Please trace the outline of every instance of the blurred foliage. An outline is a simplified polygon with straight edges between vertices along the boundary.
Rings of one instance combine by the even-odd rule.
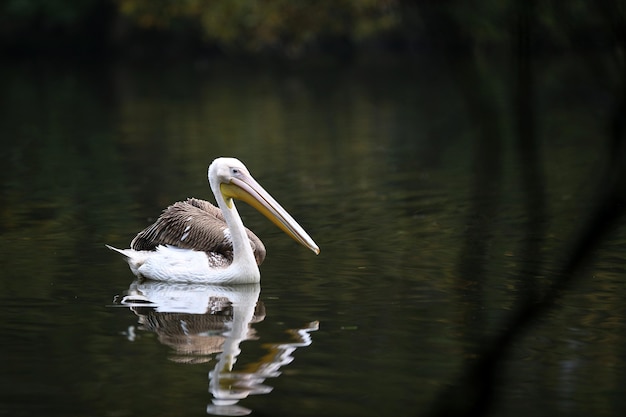
[[[107,0],[4,0],[0,5],[0,52],[21,55],[34,53],[49,52],[57,53],[62,51],[66,54],[75,54],[79,52],[98,53],[103,51],[111,26],[112,19],[116,14],[112,3]]]
[[[255,51],[269,49],[296,51],[307,45],[325,38],[339,38],[357,41],[379,35],[398,26],[397,5],[395,0],[334,0],[304,1],[278,0],[270,1],[224,0],[205,1],[199,0],[117,0],[120,12],[134,21],[143,28],[178,29],[183,25],[199,26],[207,39],[227,48],[233,48]]]
[[[253,54],[273,52],[290,56],[301,56],[312,50],[344,52],[359,48],[375,48],[407,51],[418,50],[425,46],[461,45],[470,49],[477,46],[510,46],[512,28],[522,2],[493,0],[477,2],[450,0],[440,2],[397,0],[265,0],[261,1],[233,0],[6,0],[0,4],[0,51],[27,53],[40,50],[73,54],[77,49],[88,52],[110,51],[134,54],[143,50],[168,51],[180,54],[206,49]],[[533,3],[533,41],[549,49],[567,47],[602,47],[611,49],[616,36],[623,32],[625,9],[623,1],[594,2],[590,0],[573,0],[565,3],[553,1]]]
[[[5,0],[1,6],[2,15],[6,17],[11,17],[11,21],[15,23],[38,19],[43,23],[49,25],[65,25],[76,24],[79,20],[84,19],[88,11],[100,0],[57,0],[53,1],[39,0]],[[7,21],[10,19],[2,19]]]

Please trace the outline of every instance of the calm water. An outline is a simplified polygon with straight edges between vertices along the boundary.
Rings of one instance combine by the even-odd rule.
[[[548,286],[595,201],[595,190],[606,161],[607,124],[613,97],[611,81],[592,73],[573,56],[538,60],[532,94],[535,146],[519,147],[514,77],[507,59],[447,64],[430,56],[422,61],[350,67],[327,65],[289,69],[204,63],[164,67],[10,64],[1,68],[0,158],[1,306],[0,416],[196,416],[222,412],[270,416],[379,416],[428,414],[434,401],[461,373],[527,295]],[[493,415],[524,416],[532,415],[619,416],[626,408],[626,315],[624,289],[626,230],[621,226],[606,240],[576,283],[515,345],[499,368]],[[232,288],[138,284],[122,259],[103,245],[123,247],[169,203],[191,196],[212,199],[205,175],[210,160],[223,154],[241,158],[261,184],[305,227],[322,249],[319,257],[297,245],[255,211],[239,203],[246,224],[264,240],[268,251],[260,286]],[[218,407],[228,398],[242,398],[233,407]]]

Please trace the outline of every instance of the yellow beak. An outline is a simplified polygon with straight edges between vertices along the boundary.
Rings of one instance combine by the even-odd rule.
[[[231,179],[231,183],[224,183],[220,184],[221,192],[229,206],[231,202],[229,199],[237,199],[246,202],[264,215],[294,240],[318,254],[321,251],[314,241],[304,230],[271,195],[264,190],[260,184],[250,176],[246,174],[241,173],[236,177]]]

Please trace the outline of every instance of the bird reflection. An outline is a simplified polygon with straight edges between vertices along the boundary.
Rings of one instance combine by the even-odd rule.
[[[237,404],[250,395],[269,393],[273,388],[262,384],[267,378],[280,376],[279,369],[294,360],[292,353],[299,347],[311,345],[310,332],[318,329],[318,322],[312,322],[300,329],[289,330],[292,342],[264,344],[267,354],[240,370],[233,370],[240,352],[241,341],[259,339],[251,324],[265,320],[265,306],[259,301],[260,284],[225,286],[205,284],[180,284],[152,281],[134,281],[126,294],[120,301],[121,305],[129,307],[138,317],[139,330],[157,333],[160,342],[172,348],[175,353],[170,360],[181,363],[205,363],[217,358],[215,366],[209,372],[209,390],[213,396],[212,403],[207,406],[207,413],[215,415],[247,415],[253,411]],[[130,341],[136,336],[132,327],[128,333]]]

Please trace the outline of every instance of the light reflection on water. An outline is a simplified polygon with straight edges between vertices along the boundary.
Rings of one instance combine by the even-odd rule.
[[[567,65],[546,63],[538,72],[543,112],[537,115],[543,176],[537,195],[545,197],[544,217],[533,222],[521,176],[525,167],[508,133],[514,130],[504,107],[494,118],[470,120],[462,90],[453,82],[455,69],[430,61],[372,73],[358,68],[310,72],[193,70],[183,67],[150,71],[119,67],[105,69],[2,67],[2,90],[11,103],[0,113],[2,209],[0,213],[3,321],[0,330],[6,371],[0,375],[0,415],[203,415],[210,400],[208,372],[230,355],[200,354],[196,351],[241,349],[234,369],[250,375],[307,339],[291,340],[287,329],[311,330],[307,324],[319,320],[320,329],[309,335],[314,343],[288,354],[296,359],[259,384],[273,386],[272,393],[244,398],[237,405],[264,415],[410,415],[427,409],[439,392],[455,379],[466,360],[472,360],[485,338],[499,329],[528,289],[546,285],[593,200],[589,192],[602,161],[604,135],[583,96],[564,105],[555,81]],[[235,315],[159,312],[152,307],[134,306],[137,317],[124,308],[105,307],[134,279],[123,261],[104,247],[105,243],[123,247],[168,204],[188,197],[211,198],[205,176],[207,164],[218,155],[237,156],[321,246],[320,256],[314,257],[253,211],[240,204],[244,222],[262,238],[268,250],[257,297],[265,308],[264,319],[251,324],[258,340],[249,339],[251,309],[249,302],[229,347],[221,330],[206,329],[207,322],[233,329]],[[537,414],[608,415],[625,408],[621,388],[626,382],[623,327],[626,320],[621,295],[625,230],[617,230],[579,282],[516,348],[504,365],[498,391],[502,413],[511,416]],[[503,127],[496,165],[480,153],[479,137],[495,118]],[[502,75],[488,65],[481,88],[494,92],[494,102],[509,102]],[[211,297],[202,292],[181,296],[188,310],[194,297]],[[191,340],[185,332],[196,324],[200,329]],[[556,108],[561,118],[549,117]]]
[[[311,342],[310,332],[318,331],[319,323],[315,320],[302,329],[287,330],[293,341],[281,343],[268,343],[262,334],[257,334],[252,325],[265,319],[266,315],[263,303],[259,301],[260,285],[221,286],[194,284],[176,284],[148,281],[144,282],[134,281],[121,301],[121,305],[129,307],[138,317],[139,331],[155,332],[159,338],[159,342],[170,347],[175,353],[169,360],[179,363],[200,363],[217,362],[208,373],[209,391],[213,395],[212,404],[207,406],[207,413],[215,415],[249,415],[252,411],[237,403],[251,395],[267,394],[273,391],[271,387],[263,384],[266,379],[278,377],[281,373],[281,368],[294,360],[293,354],[297,348],[309,346]],[[264,339],[263,347],[267,352],[257,360],[247,364],[243,370],[236,370],[235,365],[241,352],[243,341]],[[133,326],[126,332],[130,341],[135,341],[137,329]]]

